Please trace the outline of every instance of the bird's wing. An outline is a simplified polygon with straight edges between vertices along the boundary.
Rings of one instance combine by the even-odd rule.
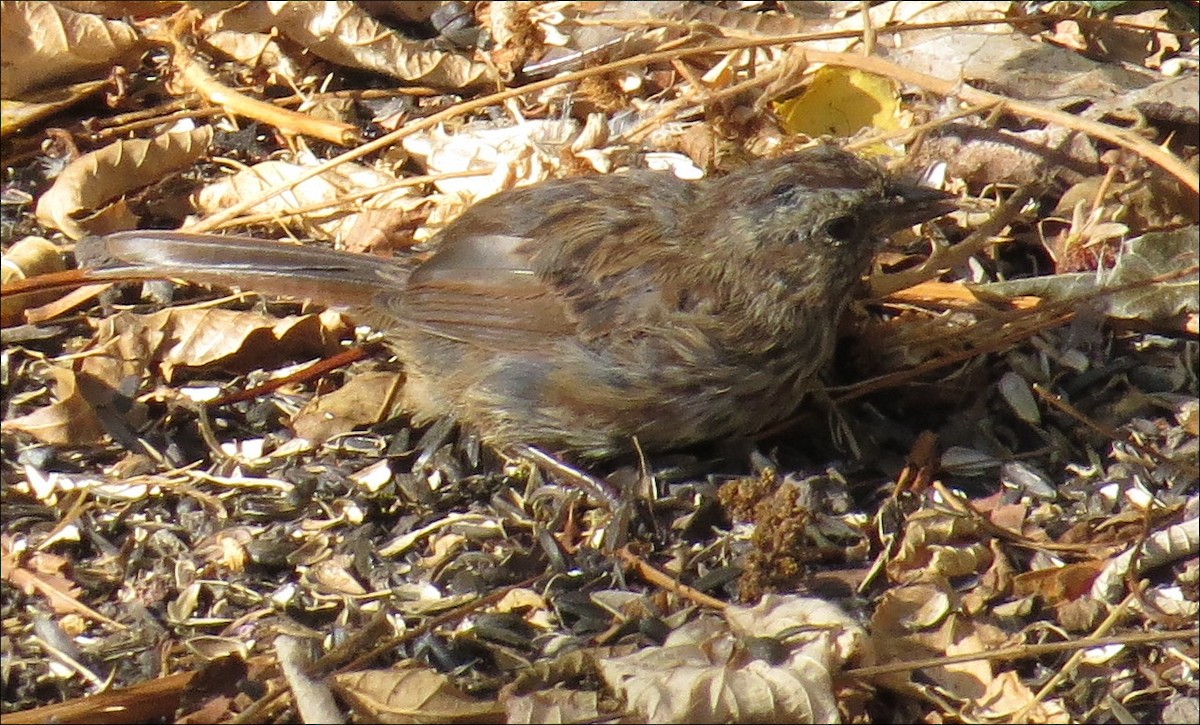
[[[662,259],[678,252],[679,216],[690,211],[687,203],[694,194],[690,184],[644,171],[623,176],[563,180],[505,193],[476,204],[447,229],[435,254],[414,271],[403,291],[387,299],[393,316],[434,335],[498,351],[535,349],[559,338],[595,339],[658,314],[673,303],[677,287],[663,272]]]

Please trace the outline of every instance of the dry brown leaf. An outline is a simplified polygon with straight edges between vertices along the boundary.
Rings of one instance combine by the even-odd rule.
[[[976,510],[987,515],[990,521],[998,527],[1012,531],[1025,531],[1029,512],[1029,506],[1028,502],[1004,503],[998,494],[987,499],[974,501]]]
[[[916,512],[907,522],[901,546],[886,568],[889,578],[897,582],[927,581],[981,573],[989,567],[992,561],[991,553],[977,523],[968,519],[931,510]]]
[[[1103,571],[1096,577],[1090,593],[1093,598],[1101,601],[1114,602],[1118,600],[1130,582],[1130,569],[1145,571],[1165,564],[1196,556],[1200,549],[1200,523],[1195,516],[1155,532],[1143,541],[1108,561]]]
[[[64,446],[86,446],[103,443],[105,431],[94,409],[79,389],[76,373],[66,368],[51,365],[48,371],[56,401],[25,415],[2,422],[4,429],[26,433],[46,444]]]
[[[977,722],[1012,722],[1015,715],[1021,715],[1018,721],[1037,723],[1068,723],[1073,721],[1060,700],[1056,698],[1035,704],[1034,693],[1027,685],[1022,682],[1018,673],[1012,670],[1001,674],[989,683],[986,692],[969,706],[968,710],[963,713],[966,720]],[[1031,706],[1032,710],[1025,712],[1025,708]]]
[[[15,554],[13,537],[7,534],[0,538],[0,577],[28,594],[40,593],[55,612],[77,615],[90,620],[107,624],[118,629],[125,629],[122,625],[87,606],[77,599],[81,589],[60,572],[70,563],[65,558],[43,552],[32,553],[25,561],[19,560]]]
[[[992,664],[984,657],[979,659],[953,663],[924,669],[921,673],[935,682],[945,691],[955,697],[968,702],[976,700],[984,694],[995,679],[995,675]],[[988,650],[987,645],[975,631],[972,623],[960,620],[945,628],[948,641],[942,654],[947,656],[983,654]]]
[[[1137,4],[1130,3],[1113,9],[1121,14],[1117,19],[1120,23],[1108,23],[1090,24],[1083,29],[1075,20],[1064,20],[1056,25],[1054,38],[1057,42],[1067,36],[1072,42],[1060,43],[1078,50],[1087,57],[1151,68],[1160,68],[1164,56],[1180,49],[1180,37],[1170,30],[1168,20],[1172,11],[1167,7],[1154,7],[1140,12],[1124,14],[1124,9],[1137,9]],[[1159,32],[1149,33],[1142,28],[1158,28]]]
[[[725,612],[729,624],[710,617],[694,621],[672,632],[662,647],[651,647],[626,656],[599,660],[597,664],[608,686],[624,697],[628,709],[641,719],[652,722],[825,722],[839,717],[831,677],[850,657],[866,657],[866,638],[859,625],[833,605],[818,599],[767,595],[755,607],[729,607]],[[779,661],[759,658],[753,641],[767,640],[783,654]]]
[[[167,15],[178,10],[180,3],[176,0],[54,0],[56,4],[80,13],[92,13],[111,18],[137,17],[141,18],[159,15]]]
[[[734,631],[744,637],[777,637],[803,649],[815,643],[828,650],[824,657],[830,667],[836,668],[850,662],[868,663],[874,659],[865,633],[855,618],[848,615],[837,605],[819,598],[790,595],[766,595],[754,607],[730,606],[722,612]],[[794,632],[798,629],[807,629],[824,631],[820,636],[797,637]],[[813,652],[805,652],[805,656],[814,656]]]
[[[1121,252],[1122,242],[1130,236],[1130,230],[1172,229],[1196,220],[1198,215],[1194,196],[1169,180],[1143,176],[1146,172],[1143,160],[1122,158],[1116,154],[1105,154],[1107,159],[1120,165],[1124,181],[1101,176],[1088,177],[1066,190],[1053,211],[1053,217],[1070,222],[1068,227],[1044,240],[1043,244],[1055,263],[1057,273],[1089,272],[1114,266]]]
[[[972,286],[972,291],[988,296],[1003,298],[1030,295],[1061,302],[1078,296],[1082,302],[1113,317],[1154,321],[1169,319],[1177,315],[1196,312],[1200,307],[1200,227],[1193,225],[1168,231],[1152,231],[1124,242],[1115,264],[1103,272],[1066,273]],[[1110,294],[1096,294],[1106,288],[1114,289]]]
[[[1014,567],[1001,543],[994,538],[989,543],[993,556],[992,565],[979,577],[979,585],[963,594],[961,610],[965,613],[973,616],[985,610],[988,604],[1011,591],[1011,585],[1014,574]]]
[[[11,246],[0,258],[2,270],[0,274],[0,283],[6,286],[12,282],[43,274],[47,274],[64,270],[65,263],[58,247],[45,238],[33,236],[21,239]],[[0,300],[0,317],[5,324],[16,323],[25,310],[45,303],[56,298],[58,293],[50,291],[33,294],[17,295],[4,295]]]
[[[356,596],[367,594],[367,590],[348,568],[349,563],[344,555],[335,557],[314,563],[304,574],[304,581],[313,585],[315,591],[325,594]]]
[[[82,156],[68,165],[38,201],[36,215],[41,223],[61,231],[72,239],[79,239],[92,231],[76,217],[82,212],[92,213],[100,210],[102,205],[128,192],[158,181],[166,174],[187,168],[206,153],[212,138],[212,128],[207,125],[187,131],[168,132],[151,139],[136,139],[119,141]]]
[[[294,355],[307,354],[331,354],[339,349],[339,337],[349,329],[342,317],[335,312],[279,318],[228,310],[184,309],[164,310],[154,316],[161,324],[169,345],[161,361],[164,373],[169,380],[175,367],[195,368],[218,363],[243,369],[257,368]]]
[[[956,606],[956,598],[946,581],[890,588],[881,598],[872,615],[870,630],[875,652],[881,662],[906,661],[943,655],[945,639],[942,633],[946,626],[948,617]],[[909,678],[909,672],[886,675],[879,680],[899,687]]]
[[[578,124],[574,120],[537,119],[499,128],[493,123],[478,122],[465,125],[450,132],[440,126],[407,137],[401,142],[405,150],[422,160],[428,173],[439,174],[472,170],[492,171],[487,177],[443,178],[434,182],[438,189],[447,194],[466,195],[475,202],[509,188],[531,184],[547,179],[558,165],[561,155],[579,134]]]
[[[252,33],[227,30],[218,30],[205,35],[206,43],[232,59],[265,72],[267,85],[292,85],[299,88],[303,85],[304,75],[315,59],[302,55],[290,53],[279,43],[276,35],[269,33]],[[307,58],[310,62],[304,63]]]
[[[939,586],[921,585],[904,587],[887,592],[872,616],[871,637],[883,663],[897,663],[958,655],[982,654],[1010,643],[1003,631],[991,625],[979,623],[957,613],[957,597],[946,582]],[[926,667],[921,670],[922,676],[936,682],[942,692],[965,703],[974,701],[985,693],[995,677],[992,663],[985,657],[971,660]],[[885,674],[879,681],[900,688],[909,672]]]
[[[342,243],[349,238],[363,213],[370,211],[383,211],[392,214],[413,211],[424,201],[405,187],[377,194],[353,206],[340,205],[335,202],[357,192],[384,187],[397,182],[396,178],[360,164],[344,163],[324,174],[307,180],[249,210],[254,213],[278,215],[282,225],[313,239]],[[207,214],[214,213],[244,199],[258,196],[267,189],[285,184],[310,170],[310,165],[279,161],[265,161],[204,187],[195,196],[195,205],[198,211]],[[288,216],[289,212],[312,207],[323,207],[315,210]]]
[[[28,91],[65,80],[107,75],[111,67],[127,60],[136,60],[136,53],[140,48],[138,35],[128,23],[118,20],[106,20],[96,15],[76,12],[60,7],[56,3],[16,1],[0,4],[0,64],[4,70],[0,77],[0,98],[17,99]]]
[[[333,680],[334,688],[349,704],[361,720],[382,723],[466,723],[471,722],[494,723],[504,722],[504,712],[498,703],[473,699],[462,692],[445,675],[429,670],[416,668],[354,672],[336,675]]]
[[[351,376],[342,387],[328,394],[316,396],[293,418],[291,426],[296,435],[315,443],[320,443],[335,435],[349,431],[359,426],[377,423],[390,417],[391,409],[390,401],[396,400],[395,392],[402,376],[398,372],[368,371]]]
[[[69,559],[47,552],[32,552],[20,567],[36,578],[42,584],[53,589],[65,598],[74,599],[81,593],[81,589],[63,573],[69,569]],[[70,607],[59,607],[53,596],[50,601],[55,610],[62,614],[74,610]],[[20,587],[28,594],[36,593],[37,588],[25,584]],[[9,567],[5,567],[4,579],[17,583],[10,575]],[[10,553],[10,547],[6,546],[6,553]]]
[[[112,389],[119,389],[126,379],[141,380],[152,362],[158,359],[165,336],[159,325],[149,323],[145,317],[128,311],[123,311],[99,321],[94,348],[100,352],[88,356],[82,363],[82,370],[93,376],[96,380]]]
[[[291,358],[330,355],[339,348],[339,338],[350,329],[339,313],[328,311],[315,315],[304,315],[281,318],[250,312],[193,307],[168,309],[149,315],[122,313],[106,319],[99,328],[95,347],[101,351],[85,361],[85,369],[112,386],[131,375],[140,375],[145,364],[155,361],[159,363],[166,378],[170,381],[176,368],[197,368],[218,364],[228,369],[245,370],[268,367]]]
[[[936,626],[955,610],[957,598],[945,581],[933,583],[923,583],[892,588],[885,592],[875,610],[874,631],[881,634],[894,635]]]
[[[27,93],[19,100],[0,100],[0,137],[4,137],[21,130],[62,111],[94,95],[106,85],[106,81],[92,80],[72,84],[61,88],[53,88]]]
[[[1018,99],[1040,101],[1062,108],[1081,101],[1119,97],[1149,85],[1158,79],[1151,72],[1119,65],[1101,63],[1048,43],[1041,43],[1018,32],[988,33],[958,28],[924,31],[915,39],[905,33],[905,44],[893,51],[892,60],[911,70],[957,81],[968,80],[986,84],[994,92]]]
[[[477,85],[486,79],[489,67],[458,53],[439,49],[427,42],[410,40],[382,24],[356,4],[345,0],[321,2],[244,3],[206,18],[205,29],[261,33],[273,28],[309,53],[341,65],[384,74],[405,81],[443,88],[458,89]]]
[[[700,620],[683,626],[671,633],[663,647],[651,647],[627,656],[598,662],[607,685],[624,696],[628,708],[642,721],[666,723],[708,722],[824,722],[837,714],[829,684],[830,672],[813,664],[804,668],[776,667],[761,659],[751,659],[721,623],[714,620]]]
[[[509,697],[501,696],[506,712],[506,722],[510,724],[552,723],[557,724],[591,722],[598,722],[603,720],[599,707],[599,697],[597,693],[589,691],[569,690],[558,685],[552,688]]]
[[[1074,600],[1090,593],[1090,587],[1107,562],[1099,560],[1073,563],[1053,568],[1021,573],[1013,577],[1013,595],[1018,597],[1039,596],[1046,604],[1053,605]]]

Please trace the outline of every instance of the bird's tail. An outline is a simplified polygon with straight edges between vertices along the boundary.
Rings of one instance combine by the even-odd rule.
[[[409,266],[397,260],[320,248],[241,237],[149,230],[88,237],[77,242],[75,253],[79,266],[89,275],[102,278],[170,278],[311,300],[324,306],[346,308],[365,307],[403,286],[410,272]]]

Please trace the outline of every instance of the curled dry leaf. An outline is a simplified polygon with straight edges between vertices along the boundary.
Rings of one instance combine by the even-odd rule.
[[[883,595],[872,616],[871,635],[881,663],[897,663],[962,654],[983,653],[1009,643],[1005,633],[993,625],[977,622],[963,615],[957,594],[944,579],[927,583],[893,588]],[[928,667],[921,670],[921,677],[934,680],[948,694],[967,703],[981,696],[995,678],[995,667],[986,657],[971,660]],[[876,682],[901,689],[912,675],[910,671],[899,671],[877,676]]]
[[[342,387],[330,393],[315,397],[294,417],[291,426],[297,436],[316,443],[322,442],[335,435],[349,431],[358,426],[377,423],[387,418],[391,412],[390,402],[396,399],[401,376],[398,372],[368,371],[351,376]]]
[[[1020,721],[1042,723],[1071,723],[1073,719],[1064,706],[1061,697],[1042,701],[1033,690],[1020,679],[1020,675],[1013,670],[1000,674],[988,684],[986,691],[973,701],[963,712],[967,720],[979,722],[990,721]]]
[[[275,36],[269,33],[255,33],[221,30],[208,33],[205,38],[207,44],[232,59],[246,65],[264,69],[267,75],[267,85],[282,85],[291,84],[298,87],[302,85],[304,71],[316,60],[307,56],[308,63],[282,47]]]
[[[13,244],[3,256],[3,264],[0,280],[5,284],[16,280],[25,279],[42,274],[47,274],[64,270],[65,264],[57,246],[43,237],[31,236],[22,239]]]
[[[103,205],[130,191],[160,180],[165,174],[188,168],[206,152],[212,139],[212,128],[207,125],[187,131],[168,132],[151,139],[138,139],[119,141],[82,156],[67,166],[52,186],[38,201],[36,215],[41,223],[61,231],[72,239],[82,238],[92,231],[76,218],[82,212],[95,212]]]
[[[775,637],[805,648],[816,641],[829,651],[821,657],[824,664],[836,668],[849,662],[870,663],[873,658],[865,633],[856,620],[834,604],[819,598],[788,595],[766,595],[756,605],[749,607],[731,606],[723,612],[735,632],[748,637]],[[798,630],[809,630],[802,638],[793,633]]]
[[[302,2],[244,3],[209,17],[202,26],[210,31],[225,30],[260,33],[273,28],[308,52],[337,64],[384,74],[404,81],[444,88],[459,89],[476,85],[487,78],[488,67],[461,54],[436,48],[428,41],[414,41],[400,35],[374,18],[356,4],[344,0],[317,3]]]
[[[1135,566],[1138,571],[1146,571],[1165,564],[1196,556],[1200,549],[1200,522],[1194,517],[1186,521],[1172,525],[1155,532],[1137,545],[1113,558],[1097,576],[1092,584],[1090,595],[1100,601],[1115,602],[1120,599],[1129,583],[1129,573]]]
[[[1046,605],[1055,606],[1061,603],[1073,601],[1090,593],[1090,588],[1106,562],[1102,560],[1067,563],[1059,566],[1024,572],[1013,577],[1013,596],[1018,597],[1038,596]]]
[[[1112,269],[1104,273],[1092,272],[1061,274],[973,286],[972,291],[1007,299],[1028,294],[1059,302],[1079,297],[1111,317],[1152,321],[1160,321],[1180,314],[1200,312],[1200,277],[1197,268],[1200,263],[1200,227],[1193,226],[1175,230],[1149,233],[1128,241]],[[1109,294],[1097,295],[1105,289],[1114,290]]]
[[[881,597],[874,612],[872,633],[878,640],[877,649],[882,658],[903,655],[902,649],[896,649],[889,645],[886,639],[900,637],[905,633],[935,627],[956,611],[957,599],[944,580],[889,588]]]
[[[278,215],[280,223],[313,239],[337,242],[345,242],[364,211],[379,211],[391,214],[410,212],[424,202],[405,188],[383,191],[350,208],[339,204],[339,200],[356,193],[396,184],[397,178],[360,164],[344,163],[324,174],[304,181],[285,192],[274,196],[248,211],[254,213]],[[207,186],[195,194],[195,206],[199,212],[207,214],[215,213],[243,199],[256,197],[268,189],[284,185],[309,170],[310,166],[281,161],[265,161]],[[294,216],[289,215],[303,209],[312,209]]]
[[[597,692],[570,690],[556,687],[551,689],[539,690],[525,694],[500,697],[506,712],[506,722],[512,725],[527,723],[567,723],[600,722],[604,720],[600,707],[600,701]]]
[[[922,673],[961,701],[972,702],[983,696],[995,683],[996,677],[994,665],[983,657],[979,659],[925,668]],[[927,638],[926,641],[942,640],[943,648],[939,654],[944,656],[965,655],[980,655],[999,644],[993,640],[997,630],[991,625],[979,625],[971,620],[958,626],[950,622],[944,623],[938,632]]]
[[[102,351],[85,358],[82,373],[106,391],[124,389],[127,379],[141,380],[149,361],[157,360],[168,380],[176,368],[194,368],[217,364],[237,369],[255,369],[297,356],[327,354],[337,349],[339,336],[348,330],[341,316],[333,311],[280,319],[259,314],[220,309],[176,308],[149,315],[122,313],[104,320],[97,334],[96,348]],[[81,382],[73,371],[53,366],[50,370],[56,401],[31,413],[5,422],[5,429],[24,432],[45,443],[57,445],[87,445],[100,443],[106,434],[91,400],[80,389]]]
[[[691,622],[672,632],[661,647],[651,647],[630,655],[600,660],[597,664],[606,683],[625,698],[628,709],[648,722],[831,722],[839,718],[831,677],[850,657],[865,654],[866,638],[860,626],[833,605],[818,599],[789,596],[767,596],[756,607],[729,607],[725,613],[728,624],[710,617]],[[758,649],[778,650],[779,658],[762,658]],[[757,647],[756,640],[769,640],[772,647]]]
[[[337,349],[339,336],[348,329],[339,313],[328,311],[315,315],[290,316],[282,319],[256,313],[193,307],[168,309],[151,315],[119,315],[108,319],[98,335],[97,346],[104,350],[135,355],[141,359],[157,359],[166,378],[170,381],[175,368],[197,368],[216,364],[239,370],[267,367],[294,356],[329,354]]]
[[[873,26],[879,28],[889,25],[906,25],[961,22],[966,23],[990,19],[1000,21],[1012,11],[1012,4],[1007,0],[982,0],[964,3],[947,3],[940,0],[890,0],[869,6],[868,12]],[[832,29],[843,30],[857,30],[862,28],[861,13],[848,12],[847,16],[832,25]],[[973,26],[977,32],[1004,34],[1012,32],[1011,26],[1003,22]],[[895,36],[882,36],[888,43],[888,47],[907,45],[909,32]],[[841,49],[853,49],[859,44],[860,38],[836,39],[835,43],[842,43]],[[942,29],[932,29],[927,31],[914,31],[933,35],[941,34]],[[834,50],[838,45],[828,46]]]
[[[961,517],[925,510],[916,513],[908,519],[900,548],[885,568],[891,581],[906,583],[929,580],[936,577],[951,578],[981,573],[989,567],[992,561],[992,553],[981,538],[978,524]]]
[[[531,120],[511,126],[499,127],[486,123],[473,123],[457,129],[451,133],[440,127],[406,137],[402,142],[405,150],[424,161],[427,171],[432,174],[491,169],[492,173],[487,177],[445,178],[434,182],[443,193],[465,195],[477,201],[512,187],[535,183],[547,179],[556,165],[558,156],[553,149],[565,149],[577,136],[580,127],[572,120],[548,120]]]
[[[105,87],[107,81],[97,80],[78,82],[61,88],[51,88],[24,94],[21,100],[2,100],[2,113],[0,113],[0,138],[9,135],[60,112],[92,96]]]
[[[459,690],[447,676],[430,670],[414,668],[355,672],[336,675],[333,680],[333,687],[363,721],[386,723],[432,723],[505,722],[502,708],[494,702],[476,700]]]
[[[19,240],[3,255],[2,273],[0,280],[6,287],[9,283],[43,274],[47,274],[65,270],[65,264],[58,247],[45,238],[33,236]],[[7,325],[10,321],[15,324],[25,310],[57,298],[57,292],[48,291],[34,294],[18,295],[3,295],[0,299],[0,317]]]
[[[1177,33],[1172,32],[1169,17],[1171,10],[1167,7],[1153,7],[1142,12],[1129,13],[1137,4],[1120,3],[1113,8],[1119,15],[1118,21],[1082,26],[1076,20],[1062,20],[1056,24],[1054,38],[1057,45],[1077,50],[1086,57],[1150,68],[1161,68],[1163,57],[1181,48],[1181,39]],[[1157,32],[1147,33],[1151,28],[1158,28]]]
[[[683,27],[701,28],[734,38],[806,33],[816,35],[831,31],[852,31],[847,37],[808,40],[804,47],[840,52],[852,51],[862,45],[863,18],[856,4],[828,5],[812,12],[799,3],[788,7],[792,15],[733,9],[710,3],[659,2],[584,3],[547,3],[535,6],[528,12],[547,45],[556,46],[538,62],[525,67],[526,72],[538,75],[575,69],[592,58],[623,58],[654,49],[668,39],[681,37]],[[908,0],[873,4],[868,10],[873,27],[1005,18],[1012,3],[993,0],[983,0],[967,3],[947,3],[934,0]],[[907,44],[912,36],[924,37],[917,31],[898,35],[880,34],[874,42],[889,50]],[[976,27],[977,32],[1010,33],[1011,27],[1001,22]]]
[[[1157,79],[1152,73],[1113,64],[1103,64],[1049,43],[1040,43],[1020,33],[985,33],[954,28],[921,34],[921,38],[894,50],[891,59],[907,68],[941,78],[956,80],[969,79],[984,83],[994,92],[1020,99],[1041,101],[1062,108],[1082,101],[1118,97],[1149,85]]]
[[[111,67],[127,60],[135,60],[140,44],[138,35],[127,22],[116,20],[108,20],[96,15],[74,12],[49,2],[21,2],[3,2],[0,6],[0,62],[4,70],[0,77],[0,96],[7,99],[19,98],[29,90],[50,85],[65,79],[106,76]]]
[[[2,422],[5,430],[27,433],[42,443],[61,446],[83,446],[97,444],[103,441],[105,432],[95,411],[82,393],[75,373],[67,368],[53,366],[48,371],[56,401],[26,415]]]
[[[162,327],[146,317],[132,312],[123,311],[105,318],[98,323],[93,347],[103,352],[86,356],[81,365],[81,370],[103,385],[114,390],[121,389],[127,380],[141,381],[147,373],[148,366],[159,357],[164,338]]]

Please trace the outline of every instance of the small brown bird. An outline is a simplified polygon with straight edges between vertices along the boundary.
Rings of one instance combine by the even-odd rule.
[[[359,320],[381,328],[407,369],[404,403],[418,421],[448,415],[477,428],[488,442],[499,446],[526,443],[597,459],[630,450],[634,438],[648,451],[734,436],[749,436],[792,415],[832,352],[838,317],[885,236],[953,209],[948,194],[895,181],[875,165],[832,147],[815,147],[773,160],[758,161],[724,177],[688,183],[668,174],[647,171],[550,181],[498,194],[476,204],[438,235],[435,254],[413,270],[387,259],[243,238],[148,231],[82,239],[75,251],[81,266],[129,277],[165,276],[298,297],[357,313]]]

